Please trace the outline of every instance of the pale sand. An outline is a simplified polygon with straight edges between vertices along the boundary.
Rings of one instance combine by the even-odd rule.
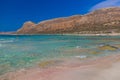
[[[81,62],[80,63],[80,59],[71,60],[67,60],[63,63],[58,66],[54,66],[50,68],[44,69],[38,68],[34,68],[26,70],[21,70],[14,72],[8,73],[2,76],[1,76],[0,80],[120,80],[120,55],[112,55],[110,56],[104,57],[93,60],[89,60],[89,59],[84,62],[85,63]]]
[[[74,35],[87,36],[120,36],[120,33],[105,33],[93,34],[89,33],[91,34],[81,34],[77,33],[79,34],[75,33],[69,34],[70,33],[66,34],[62,34],[65,35]],[[58,35],[59,35],[59,34],[58,33]]]
[[[79,36],[77,35],[82,36],[120,36],[120,33],[97,33],[99,34],[92,33],[94,34],[90,33],[83,34],[75,33],[65,33],[61,34],[41,34],[44,35],[75,35]],[[40,34],[8,34],[11,35],[42,35]],[[2,34],[5,35],[7,34]]]

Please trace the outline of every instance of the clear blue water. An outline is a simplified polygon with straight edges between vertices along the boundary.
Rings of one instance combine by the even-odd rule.
[[[29,67],[36,65],[36,62],[41,62],[39,61],[54,59],[66,57],[69,58],[76,56],[85,56],[89,57],[96,56],[104,56],[106,55],[119,53],[120,51],[119,49],[115,51],[104,50],[100,50],[97,48],[101,45],[106,45],[104,44],[113,45],[120,45],[120,36],[80,36],[62,35],[0,35],[0,74],[2,74],[6,72],[8,72],[13,70],[22,68]],[[91,54],[95,52],[97,53],[101,53],[99,54]]]

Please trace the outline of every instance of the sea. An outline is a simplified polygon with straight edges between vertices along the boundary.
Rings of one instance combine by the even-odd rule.
[[[120,52],[120,36],[89,36],[71,35],[0,35],[0,75],[4,74],[8,72],[24,68],[27,68],[32,67],[43,61],[48,60],[54,60],[62,58],[66,58],[68,59],[75,58],[79,58],[83,59],[87,58],[100,57],[109,55],[114,54],[119,54]],[[108,46],[103,48],[108,48],[112,46],[113,48],[117,48],[116,50],[102,49],[100,47],[105,45]]]

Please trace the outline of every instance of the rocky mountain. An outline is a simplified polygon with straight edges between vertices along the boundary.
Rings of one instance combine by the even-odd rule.
[[[20,29],[16,32],[19,34],[47,34],[64,33],[105,33],[120,32],[120,7],[114,7],[112,8],[105,8],[97,10],[94,11],[84,15],[76,15],[68,17],[60,18],[58,18],[50,20],[43,21],[37,24],[34,23],[30,21],[25,23],[24,24],[21,29]]]

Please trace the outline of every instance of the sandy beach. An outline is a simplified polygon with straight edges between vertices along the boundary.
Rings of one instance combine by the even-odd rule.
[[[47,68],[42,68],[42,69],[38,67],[34,68],[26,69],[27,70],[23,69],[22,69],[18,71],[6,73],[6,74],[1,76],[0,79],[1,80],[119,80],[120,78],[119,73],[120,75],[120,71],[119,69],[120,65],[119,60],[120,62],[120,55],[116,54],[117,55],[112,55],[108,56],[90,60],[89,59],[83,62],[80,61],[80,59],[68,60],[67,59],[62,63],[60,65],[54,66]]]
[[[0,72],[0,80],[120,80],[120,0],[94,0],[90,2],[89,0],[80,0],[76,1],[70,0],[58,0],[60,1],[54,0],[28,0],[30,1],[24,0],[0,0],[0,9],[1,13],[0,18]]]

